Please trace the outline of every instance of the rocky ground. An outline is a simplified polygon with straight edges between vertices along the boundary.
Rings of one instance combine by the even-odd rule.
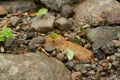
[[[120,4],[119,0],[59,0],[53,1],[55,0],[18,0],[20,1],[14,0],[0,1],[0,30],[5,26],[10,27],[13,34],[13,38],[7,38],[4,42],[0,42],[0,80],[120,80]],[[70,62],[68,59],[66,53],[66,48],[71,48],[74,52],[74,57]],[[48,8],[48,13],[40,16],[36,15],[37,11],[42,7]],[[49,34],[53,33],[53,32],[57,34],[56,41],[53,41]]]

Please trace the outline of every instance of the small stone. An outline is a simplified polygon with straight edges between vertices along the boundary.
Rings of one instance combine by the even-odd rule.
[[[73,72],[71,76],[72,78],[72,80],[81,80],[82,78],[81,72]]]
[[[56,58],[60,60],[60,61],[64,61],[65,55],[64,53],[58,53],[56,56]]]
[[[4,47],[2,46],[1,45],[0,50],[3,54],[5,51]]]
[[[66,5],[62,7],[61,16],[62,14],[62,16],[67,18],[72,16],[74,12],[73,11],[72,7],[68,5]]]
[[[96,73],[92,70],[88,72],[88,75],[94,75]]]
[[[30,50],[34,50],[36,47],[43,46],[43,45],[45,42],[45,41],[44,37],[40,36],[39,36],[35,38],[34,38],[29,42],[29,46]]]
[[[75,62],[73,61],[67,61],[69,62],[65,63],[65,65],[69,70],[73,70],[74,68]]]
[[[57,28],[62,31],[66,31],[71,29],[72,28],[71,23],[69,20],[63,17],[58,18],[55,22],[55,24],[56,28]]]
[[[112,63],[112,67],[116,69],[118,66],[119,68],[119,61],[113,61]]]
[[[115,55],[111,55],[109,60],[113,61],[117,58],[116,57]]]
[[[91,64],[84,64],[85,69],[86,68],[90,68],[91,66]]]
[[[46,51],[46,52],[50,53],[57,48],[53,47],[55,46],[50,45],[49,46],[45,46],[44,48]]]
[[[10,22],[11,22],[13,26],[16,26],[17,24],[20,20],[17,16],[12,17],[10,18]]]
[[[35,33],[34,32],[30,32],[28,33],[27,34],[27,39],[32,39],[35,35]]]
[[[54,28],[54,24],[55,16],[52,15],[48,13],[49,14],[46,14],[42,16],[37,16],[31,19],[30,24],[31,28],[35,29],[37,31],[42,33],[46,33],[50,31]]]
[[[120,53],[115,53],[115,56],[119,58],[120,58]]]
[[[102,65],[103,68],[108,68],[109,65],[107,64],[109,63],[103,62]]]
[[[84,75],[86,75],[88,71],[84,69],[80,71],[82,72],[81,73]]]
[[[84,65],[82,64],[76,64],[74,67],[74,68],[76,71],[80,71],[80,70],[84,69]]]

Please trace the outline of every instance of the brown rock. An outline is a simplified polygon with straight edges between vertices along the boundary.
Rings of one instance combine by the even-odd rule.
[[[72,80],[81,80],[82,79],[82,75],[81,72],[73,72],[71,76],[72,78]]]
[[[1,5],[0,8],[0,16],[3,15],[7,14],[7,10],[5,10]]]
[[[93,53],[85,48],[81,47],[83,46],[78,45],[66,40],[65,38],[59,35],[58,35],[56,40],[54,43],[53,41],[49,36],[45,36],[45,39],[46,41],[44,46],[53,45],[58,48],[62,50],[66,50],[64,49],[68,48],[72,49],[75,53],[75,59],[78,59],[76,60],[87,62],[89,60],[93,61]]]
[[[115,15],[111,13],[114,13],[112,12],[119,14],[120,14],[120,3],[115,0],[85,0],[77,6],[75,10],[75,13],[74,18],[77,23],[80,24],[80,22],[86,23],[91,25],[94,26],[100,25],[104,23],[105,20],[100,16],[104,13],[102,12],[107,12],[111,15]],[[115,19],[111,19],[108,17],[104,19],[106,19],[108,23],[116,23],[120,22],[119,19],[114,20],[116,19],[114,17],[118,18],[115,16],[111,16]],[[118,20],[117,22],[115,21]]]

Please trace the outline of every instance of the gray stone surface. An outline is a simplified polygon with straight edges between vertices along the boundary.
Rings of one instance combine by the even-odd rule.
[[[107,21],[110,23],[116,23],[116,20],[117,22],[118,20],[117,24],[118,22],[120,25],[120,14],[119,16],[120,12],[120,3],[115,0],[86,0],[84,1],[78,5],[75,9],[75,13],[74,18],[77,24],[80,24],[80,22],[86,23],[91,25],[93,26],[100,25],[104,23],[104,22],[103,16],[102,18],[103,13],[108,13],[113,16],[105,15],[104,17],[107,17]],[[116,15],[117,12],[118,15]],[[114,14],[112,14],[113,12]],[[113,22],[110,22],[111,21]]]
[[[100,49],[98,48],[110,46],[114,46],[114,43],[111,41],[117,38],[117,33],[119,33],[120,31],[120,26],[111,27],[109,26],[100,26],[102,27],[98,27],[93,29],[88,29],[85,31],[86,33],[87,38],[93,43],[92,48],[93,46],[93,50]]]
[[[42,4],[46,5],[47,7],[52,9],[55,10],[60,11],[60,9],[61,9],[63,5],[65,5],[71,1],[69,0],[40,0]]]
[[[35,9],[36,7],[35,2],[34,4],[33,0],[23,0],[25,1],[21,0],[15,0],[13,1],[8,1],[0,2],[1,4],[0,5],[10,13],[15,12],[19,10],[23,12],[30,11],[31,9]]]
[[[44,55],[44,54],[28,53],[26,54],[21,55],[5,54],[0,54],[0,80],[71,80],[70,77],[70,73],[67,69],[61,62],[54,58],[50,58]]]
[[[30,24],[31,28],[32,28],[39,32],[46,33],[50,31],[54,28],[54,24],[55,16],[52,15],[48,13],[48,14],[41,16],[37,16],[31,19]]]

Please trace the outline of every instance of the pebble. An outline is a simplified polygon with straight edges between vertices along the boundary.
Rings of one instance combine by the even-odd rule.
[[[60,60],[60,61],[64,61],[65,55],[64,53],[58,53],[56,56],[56,58]]]
[[[115,55],[111,55],[109,60],[113,61],[117,58],[116,57]]]
[[[14,16],[10,18],[10,22],[11,22],[13,26],[16,26],[17,24],[20,20],[17,16]]]
[[[82,64],[76,64],[74,67],[74,68],[76,71],[80,71],[80,70],[84,69],[84,65]]]
[[[82,75],[81,72],[73,72],[71,76],[72,78],[72,80],[81,80],[82,79]]]
[[[75,61],[67,61],[69,62],[65,63],[65,65],[69,70],[73,70],[75,65]]]
[[[45,46],[44,49],[49,53],[50,53],[57,48],[53,47],[55,46],[50,45],[49,46]]]
[[[120,53],[115,53],[115,56],[119,58],[120,58]]]
[[[83,75],[86,75],[88,71],[84,69],[82,69],[81,72]]]

